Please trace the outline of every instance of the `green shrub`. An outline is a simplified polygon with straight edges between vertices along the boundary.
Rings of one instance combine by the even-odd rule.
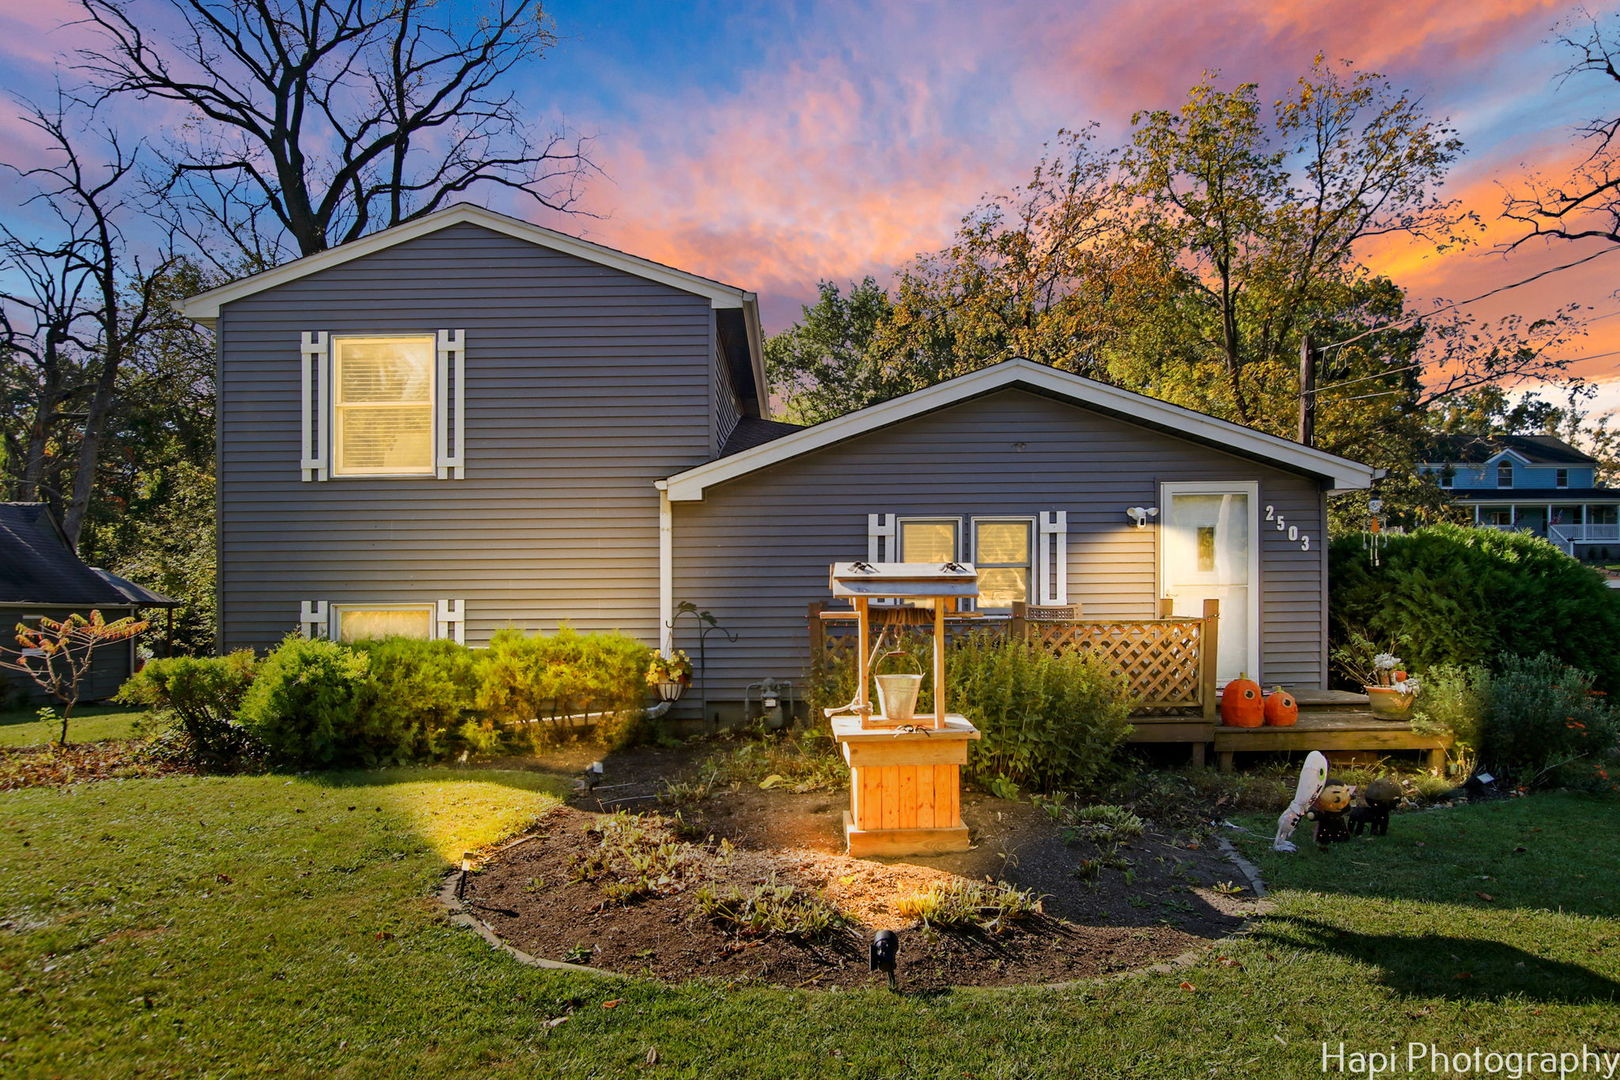
[[[361,742],[402,762],[445,758],[464,750],[483,753],[500,741],[497,733],[469,717],[475,704],[478,682],[473,651],[450,640],[419,640],[395,637],[354,643],[349,648],[368,659],[364,694],[358,703],[357,734]]]
[[[1425,671],[1422,677],[1422,689],[1415,701],[1412,722],[1413,730],[1422,733],[1449,733],[1457,740],[1453,751],[1464,756],[1477,753],[1490,701],[1491,677],[1489,669],[1483,664],[1440,664]]]
[[[897,899],[895,907],[901,916],[918,920],[929,928],[961,930],[975,928],[988,933],[998,932],[1042,912],[1042,901],[1032,893],[1004,882],[990,882],[954,879],[947,883],[936,883],[916,893]]]
[[[1443,524],[1383,538],[1379,566],[1371,565],[1361,533],[1335,539],[1330,550],[1331,632],[1335,646],[1342,646],[1356,632],[1376,642],[1396,641],[1410,671],[1424,679],[1436,665],[1494,663],[1498,655],[1533,656],[1545,652],[1594,675],[1599,689],[1620,693],[1620,601],[1620,591],[1606,588],[1600,575],[1542,539],[1521,533]]]
[[[554,721],[587,714],[603,714],[593,725],[599,740],[611,748],[624,745],[635,737],[646,689],[647,647],[620,632],[580,634],[565,626],[553,635],[527,635],[515,630],[498,631],[478,660],[477,706],[498,725],[540,744],[564,729]]]
[[[700,885],[693,893],[696,913],[729,931],[752,937],[780,936],[803,941],[815,940],[849,927],[851,921],[818,893],[778,882],[774,875],[749,891],[735,886]]]
[[[220,657],[176,657],[151,660],[122,686],[115,700],[122,703],[146,706],[150,711],[150,729],[157,741],[171,748],[174,756],[196,766],[213,769],[234,769],[253,764],[260,749],[256,740],[236,719],[257,672],[257,662],[251,650],[242,650]]]
[[[1521,786],[1538,786],[1569,777],[1565,767],[1590,762],[1608,757],[1620,739],[1620,720],[1602,697],[1592,694],[1592,676],[1546,653],[1533,657],[1505,657],[1489,683],[1489,709],[1481,735],[1480,758],[1486,766],[1516,777]]]
[[[1058,656],[1046,650],[984,633],[968,635],[947,651],[948,703],[977,725],[983,737],[969,753],[968,776],[983,786],[997,779],[1035,791],[1081,791],[1103,779],[1113,763],[1117,749],[1131,730],[1127,719],[1133,703],[1126,682],[1102,660],[1079,650]]]
[[[257,677],[245,695],[239,716],[243,724],[263,742],[275,763],[303,768],[373,765],[398,759],[394,747],[370,745],[361,735],[360,711],[368,692],[369,656],[333,641],[307,639],[291,634],[261,663]]]

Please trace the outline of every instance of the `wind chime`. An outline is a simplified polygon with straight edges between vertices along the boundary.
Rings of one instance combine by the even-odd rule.
[[[1364,551],[1369,553],[1371,564],[1375,567],[1380,566],[1380,554],[1382,541],[1381,522],[1381,512],[1383,508],[1383,500],[1376,498],[1370,498],[1368,504],[1370,518],[1367,531],[1363,535]]]

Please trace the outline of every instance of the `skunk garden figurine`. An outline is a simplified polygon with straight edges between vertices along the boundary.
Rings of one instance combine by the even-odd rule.
[[[1359,837],[1367,828],[1374,837],[1387,835],[1390,815],[1402,797],[1401,786],[1393,779],[1387,776],[1378,778],[1367,786],[1350,812],[1349,820],[1352,832]]]

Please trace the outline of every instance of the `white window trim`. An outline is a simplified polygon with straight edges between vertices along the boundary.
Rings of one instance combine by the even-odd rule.
[[[903,528],[906,524],[929,523],[949,523],[953,525],[955,532],[952,561],[963,561],[963,519],[961,515],[938,514],[918,514],[912,515],[896,516],[892,543],[894,554],[892,561],[904,561]]]
[[[330,603],[326,601],[305,601],[302,606],[301,621],[306,636],[327,638],[339,642],[341,614],[346,611],[419,611],[428,613],[432,630],[430,640],[448,639],[465,645],[465,600],[447,598],[429,601],[407,602],[358,602]]]
[[[327,481],[335,477],[347,480],[387,480],[464,479],[465,471],[465,331],[440,329],[436,331],[352,332],[307,331],[301,334],[301,426],[300,467],[302,481]],[[436,359],[430,371],[431,389],[433,464],[428,468],[410,472],[336,472],[337,450],[335,443],[335,353],[339,340],[432,339]]]
[[[1171,512],[1171,496],[1178,494],[1209,494],[1244,493],[1249,497],[1250,523],[1248,621],[1249,632],[1247,644],[1249,677],[1256,682],[1263,681],[1263,662],[1261,626],[1261,595],[1264,584],[1261,577],[1260,549],[1263,542],[1260,526],[1259,481],[1165,481],[1160,483],[1159,505],[1161,509],[1160,526],[1153,529],[1156,549],[1156,597],[1164,596],[1168,577],[1166,568],[1167,546],[1161,539],[1162,529]],[[1321,552],[1325,545],[1316,545],[1319,558],[1326,558]]]
[[[970,548],[969,562],[978,570],[988,565],[992,568],[1023,566],[1029,570],[1029,592],[1024,599],[1026,603],[1039,604],[1043,593],[1044,581],[1037,581],[1037,576],[1042,575],[1040,554],[1042,545],[1042,533],[1039,520],[1036,515],[1000,514],[971,515],[968,522],[968,537]],[[1029,528],[1029,543],[1025,562],[1016,564],[999,563],[985,565],[978,559],[977,544],[977,530],[980,523],[997,523],[1014,522],[1026,524]],[[976,611],[1011,614],[1011,608],[985,608],[976,599],[972,605]]]
[[[1512,461],[1500,460],[1495,465],[1495,487],[1500,490],[1513,488],[1516,480],[1517,470]],[[1502,469],[1508,469],[1507,483],[1503,483]]]
[[[1570,469],[1566,467],[1555,468],[1554,483],[1555,489],[1568,489],[1570,486]]]

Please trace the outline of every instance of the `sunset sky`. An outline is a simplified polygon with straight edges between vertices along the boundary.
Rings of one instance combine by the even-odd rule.
[[[1354,61],[1418,92],[1435,115],[1449,117],[1467,146],[1447,188],[1491,223],[1480,246],[1436,259],[1400,243],[1367,250],[1366,259],[1420,298],[1464,299],[1592,250],[1568,243],[1494,254],[1491,245],[1518,235],[1513,224],[1497,221],[1504,191],[1531,169],[1555,175],[1582,152],[1573,130],[1581,122],[1620,111],[1620,93],[1594,76],[1558,80],[1572,55],[1550,39],[1581,7],[1530,0],[1275,0],[1148,0],[1132,3],[617,3],[566,0],[551,5],[561,43],[549,60],[525,76],[524,99],[543,124],[559,118],[593,140],[592,157],[603,173],[591,181],[583,205],[599,218],[543,218],[544,223],[760,292],[769,331],[791,322],[820,279],[887,278],[912,255],[944,246],[961,216],[983,195],[1020,183],[1057,129],[1099,122],[1106,143],[1122,139],[1134,110],[1178,105],[1204,69],[1219,69],[1227,83],[1256,80],[1269,101],[1308,68],[1315,53]],[[0,79],[9,89],[41,85],[55,55],[84,32],[52,29],[72,13],[66,0],[4,0],[0,13]],[[1487,316],[1515,310],[1533,319],[1571,300],[1592,306],[1592,318],[1620,310],[1619,253],[1473,309]],[[1620,351],[1620,318],[1594,321],[1569,356]],[[1620,377],[1620,355],[1580,364],[1581,374],[1599,379]],[[1603,404],[1620,405],[1620,380]]]

